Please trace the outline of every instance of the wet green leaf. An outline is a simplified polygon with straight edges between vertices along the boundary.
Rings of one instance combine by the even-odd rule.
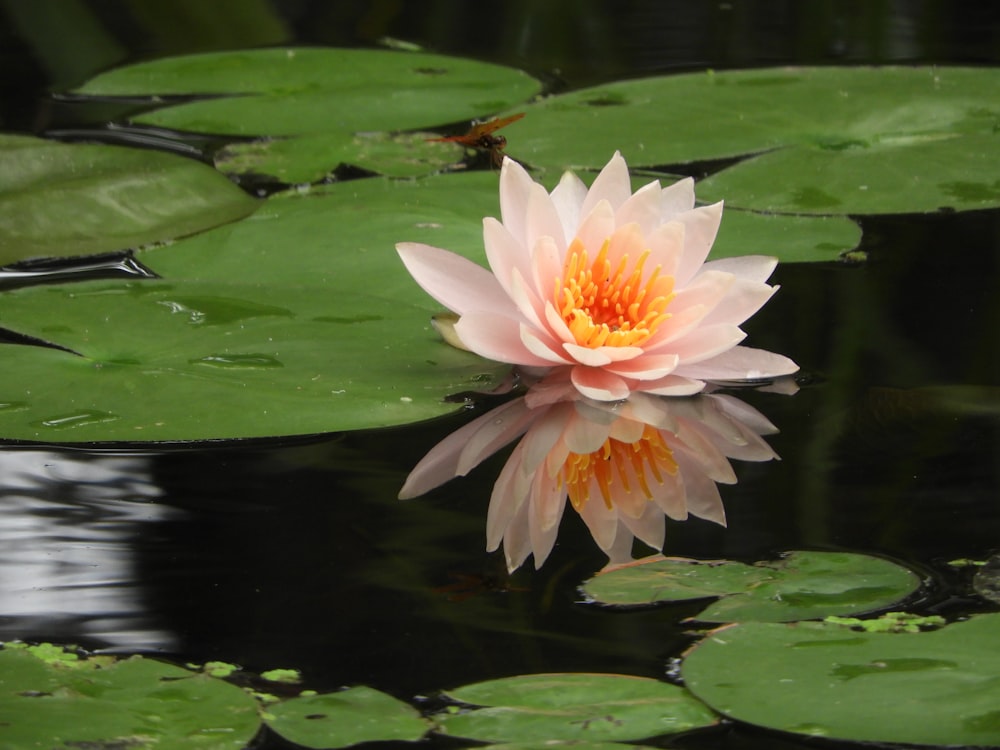
[[[427,141],[428,133],[405,133],[392,135],[380,132],[360,134],[334,132],[281,139],[268,139],[230,144],[216,155],[215,164],[222,171],[228,174],[271,176],[287,184],[314,183],[325,177],[341,165],[349,166],[392,177],[418,176],[438,171],[462,159],[462,149],[452,144]]]
[[[522,71],[472,60],[425,53],[384,50],[321,48],[275,48],[211,53],[159,59],[109,71],[85,83],[76,93],[106,96],[209,94],[216,96],[158,109],[135,118],[138,122],[176,129],[219,134],[275,136],[328,132],[401,131],[482,117],[528,99],[540,91],[540,84]]]
[[[626,741],[679,732],[712,725],[716,720],[713,714],[679,687],[651,679],[611,674],[555,673],[517,676],[470,685],[445,692],[449,698],[482,708],[442,712],[434,716],[442,733],[490,742],[536,742],[560,740],[579,740],[591,742]]]
[[[603,571],[584,584],[582,591],[596,603],[621,606],[638,606],[656,603],[719,597],[693,618],[703,622],[765,621],[780,622],[862,613],[888,607],[906,598],[920,585],[920,578],[909,570],[887,560],[854,553],[796,551],[778,560],[748,565],[732,561],[653,557]]]
[[[121,661],[83,660],[71,667],[62,662],[47,663],[33,655],[29,649],[0,650],[0,746],[7,748],[52,747],[121,747],[166,750],[244,748],[261,726],[256,702],[239,688],[211,677],[149,659],[134,657]]]
[[[744,623],[714,631],[688,654],[681,667],[687,688],[713,708],[732,719],[782,731],[841,740],[939,745],[998,746],[1000,737],[1000,614],[985,614],[934,631],[913,633],[867,633],[832,624],[808,622],[792,624]]]
[[[335,748],[365,742],[398,740],[417,741],[431,728],[429,722],[421,717],[414,708],[386,694],[367,687],[354,687],[343,691],[295,698],[268,707],[266,722],[273,730],[291,742],[310,748]]]
[[[706,182],[700,198],[725,198],[728,206],[798,213],[856,214],[978,209],[1000,205],[1000,187],[995,170],[1000,148],[1000,71],[987,68],[912,67],[896,68],[831,67],[827,68],[781,68],[699,73],[617,82],[554,96],[530,105],[507,152],[539,168],[600,167],[614,150],[621,150],[632,167],[650,167],[760,155],[724,169]]]
[[[71,145],[29,137],[0,134],[0,266],[35,256],[75,256],[118,250],[184,236],[249,215],[258,204],[218,172],[199,162],[166,153],[104,145]]]

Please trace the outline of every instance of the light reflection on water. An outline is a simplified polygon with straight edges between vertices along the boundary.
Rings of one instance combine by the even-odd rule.
[[[139,456],[108,457],[43,451],[0,452],[0,638],[13,639],[30,635],[57,640],[83,640],[114,650],[170,650],[176,646],[176,634],[162,628],[147,611],[132,549],[141,526],[177,517],[183,512],[156,502],[163,494],[149,473],[149,459]]]

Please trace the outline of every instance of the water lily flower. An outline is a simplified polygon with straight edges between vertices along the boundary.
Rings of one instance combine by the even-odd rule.
[[[639,393],[617,403],[581,398],[554,401],[532,409],[524,397],[516,398],[468,423],[435,446],[412,471],[400,493],[400,498],[412,498],[470,470],[512,440],[521,437],[493,487],[487,518],[487,550],[496,550],[502,543],[509,571],[515,570],[533,553],[535,568],[540,567],[552,550],[567,500],[583,519],[598,545],[614,563],[630,560],[634,538],[661,550],[665,536],[665,517],[681,521],[692,515],[725,525],[725,514],[717,483],[734,484],[736,480],[729,458],[762,462],[777,457],[761,436],[778,430],[758,412],[735,397],[717,393],[669,399]]]
[[[500,220],[484,218],[484,247],[492,272],[452,252],[419,243],[399,243],[396,248],[412,276],[431,296],[461,317],[454,330],[463,345],[480,356],[563,378],[556,370],[567,369],[570,383],[582,395],[595,400],[617,401],[636,391],[662,395],[689,395],[701,391],[707,382],[766,379],[796,372],[796,364],[784,356],[739,345],[746,334],[738,327],[770,298],[776,288],[765,283],[778,261],[765,255],[706,261],[722,218],[722,203],[695,208],[693,181],[688,178],[663,189],[655,180],[633,194],[626,161],[616,152],[588,189],[578,177],[568,172],[550,194],[515,161],[505,158],[500,175]]]

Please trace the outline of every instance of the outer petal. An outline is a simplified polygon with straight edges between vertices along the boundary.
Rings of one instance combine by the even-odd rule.
[[[531,258],[527,248],[511,233],[507,227],[491,217],[483,219],[483,239],[487,259],[499,283],[509,296],[511,292],[511,281],[514,271],[518,271],[524,278],[532,278]]]
[[[525,169],[516,161],[505,156],[501,167],[499,197],[502,222],[516,241],[523,246],[528,247],[526,239],[527,206],[534,182]]]
[[[592,367],[600,367],[623,361],[634,359],[643,354],[643,349],[639,347],[616,347],[606,346],[595,348],[586,347],[573,343],[563,343],[562,347],[577,363]]]
[[[493,313],[510,315],[515,308],[495,276],[486,269],[460,255],[422,243],[397,243],[396,248],[406,268],[422,288],[436,300],[449,309],[463,316],[472,311],[488,311]]]
[[[693,209],[677,216],[676,220],[685,223],[685,251],[675,275],[678,286],[686,286],[691,279],[703,264],[715,240],[722,219],[723,203],[718,203]]]
[[[677,374],[687,377],[718,381],[763,380],[794,373],[799,369],[796,363],[785,356],[764,350],[741,346],[738,346],[701,362],[691,364],[683,363],[678,367]]]
[[[617,227],[635,222],[641,229],[642,233],[649,234],[663,222],[661,206],[661,189],[658,181],[653,181],[644,186],[628,198],[615,213],[615,219]]]
[[[661,190],[661,214],[663,222],[671,220],[679,214],[693,209],[695,205],[694,179],[687,177]]]
[[[714,270],[731,273],[740,278],[752,281],[765,282],[773,272],[778,263],[777,258],[759,255],[744,256],[720,259],[706,262],[702,267],[702,271]]]
[[[574,386],[582,395],[600,401],[612,401],[624,399],[628,396],[630,389],[628,383],[621,377],[607,370],[582,366],[575,366],[571,375]]]
[[[565,237],[569,240],[574,237],[581,219],[580,211],[588,191],[584,183],[573,172],[565,172],[551,195],[553,202],[562,223]]]
[[[581,209],[581,214],[586,217],[600,201],[604,200],[608,201],[614,211],[624,204],[631,195],[631,182],[626,162],[617,150],[608,163],[601,171],[593,182]]]
[[[531,413],[523,399],[515,399],[473,420],[446,437],[427,453],[409,474],[399,494],[400,499],[409,499],[423,494],[457,476],[465,474],[486,457],[524,432],[527,426],[523,418]],[[460,470],[459,465],[463,452],[471,441],[481,435],[487,436],[481,442],[484,450],[466,457],[466,465]]]
[[[464,313],[455,327],[455,332],[468,349],[485,358],[512,364],[531,366],[552,366],[552,361],[540,357],[528,349],[522,341],[521,332],[522,325],[521,321],[499,314],[477,312]]]
[[[530,192],[527,207],[525,234],[525,240],[527,248],[533,248],[542,237],[552,238],[560,249],[567,247],[567,239],[560,216],[549,194],[541,184],[533,183]]]

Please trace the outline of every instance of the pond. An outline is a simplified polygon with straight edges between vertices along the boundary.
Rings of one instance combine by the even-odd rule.
[[[426,416],[321,433],[309,415],[247,430],[245,407],[222,390],[166,403],[195,438],[221,424],[243,439],[130,443],[111,431],[106,443],[0,434],[0,640],[80,646],[89,653],[156,657],[179,667],[217,662],[239,665],[257,689],[290,696],[292,688],[262,684],[253,676],[278,668],[299,670],[304,688],[322,693],[363,685],[397,698],[427,716],[449,714],[443,691],[498,678],[545,673],[605,673],[701,687],[709,678],[682,672],[682,659],[713,625],[691,620],[707,606],[705,598],[634,607],[599,605],[581,587],[608,562],[578,514],[566,511],[551,553],[538,570],[531,561],[509,574],[502,552],[486,553],[486,519],[492,489],[511,451],[507,446],[468,473],[414,499],[397,499],[408,474],[433,445],[507,398],[482,395],[456,411],[439,382]],[[916,636],[923,639],[996,612],[1000,594],[992,556],[1000,552],[1000,363],[998,359],[1000,219],[996,198],[977,194],[949,210],[877,211],[792,210],[794,214],[847,214],[860,228],[860,238],[809,262],[781,262],[769,280],[781,289],[744,327],[749,344],[796,360],[797,393],[742,388],[731,392],[779,428],[765,438],[781,461],[733,461],[737,483],[719,485],[727,523],[667,520],[664,555],[771,565],[788,551],[857,553],[898,563],[916,573],[920,585],[887,608],[953,623]],[[2,127],[9,133],[149,146],[164,152],[209,154],[236,137],[182,136],[167,129],[103,127],[103,119],[123,120],[142,106],[101,98],[83,103],[46,93],[71,91],[105,69],[187,53],[264,46],[376,46],[384,37],[529,72],[550,92],[570,93],[601,83],[672,73],[795,65],[850,66],[865,64],[996,66],[1000,57],[1000,13],[987,3],[962,13],[938,4],[876,7],[858,16],[849,2],[802,10],[782,4],[635,3],[624,12],[554,3],[547,10],[504,6],[485,14],[436,3],[391,4],[257,3],[204,18],[191,2],[163,7],[83,2],[58,22],[6,5]],[[739,718],[676,734],[596,735],[694,750],[814,747],[824,728],[795,704],[778,724]],[[1000,745],[1000,715],[976,707],[997,694],[991,661],[982,673],[959,676],[973,682],[965,731],[956,737],[860,734],[859,740]],[[5,351],[36,349],[20,335],[35,318],[58,338],[46,301],[0,309]],[[461,175],[471,214],[495,213],[497,173],[487,160],[468,155],[477,174]],[[929,647],[899,658],[904,677],[962,661],[961,648]],[[136,258],[165,276],[205,249],[193,243],[138,252]],[[655,162],[701,180],[735,160],[714,150],[693,160]],[[131,364],[117,354],[158,333],[141,322],[102,352],[108,370]],[[533,103],[526,118],[509,129],[509,155],[545,136],[527,128],[547,115]],[[998,165],[997,106],[984,100],[981,115],[994,123],[992,135],[971,134],[987,164]],[[187,325],[218,286],[169,298]],[[339,169],[318,191],[352,181],[376,186],[378,170]],[[124,390],[124,379],[113,386],[122,411],[162,399],[157,393]],[[281,191],[282,183],[251,174],[234,179],[256,197]],[[410,279],[402,318],[436,309]],[[340,746],[347,741],[290,742],[267,729],[257,747]],[[731,656],[732,680],[781,668]],[[68,294],[62,314],[87,316],[76,303],[99,306],[108,295]],[[277,311],[285,299],[262,294],[260,303],[286,332],[301,325]],[[448,194],[426,199],[428,222],[451,220]],[[89,388],[92,375],[66,370],[52,392]],[[455,381],[467,387],[484,368],[457,360]],[[89,410],[86,427],[99,436],[109,406]],[[212,308],[235,333],[245,309]],[[391,383],[402,367],[390,358],[372,378]],[[0,712],[8,722],[20,697],[3,688]],[[432,733],[423,742],[450,748],[474,743]],[[240,196],[225,203],[229,221],[245,215]],[[365,216],[342,241],[363,243]],[[387,220],[388,243],[408,240]],[[419,739],[416,735],[374,734],[367,739]],[[517,97],[482,115],[518,107]],[[893,178],[909,184],[908,161]],[[586,129],[549,140],[585,139]],[[995,651],[990,637],[969,642]],[[917,187],[901,199],[924,200]],[[870,636],[855,628],[842,638]],[[881,693],[888,713],[896,700]]]

